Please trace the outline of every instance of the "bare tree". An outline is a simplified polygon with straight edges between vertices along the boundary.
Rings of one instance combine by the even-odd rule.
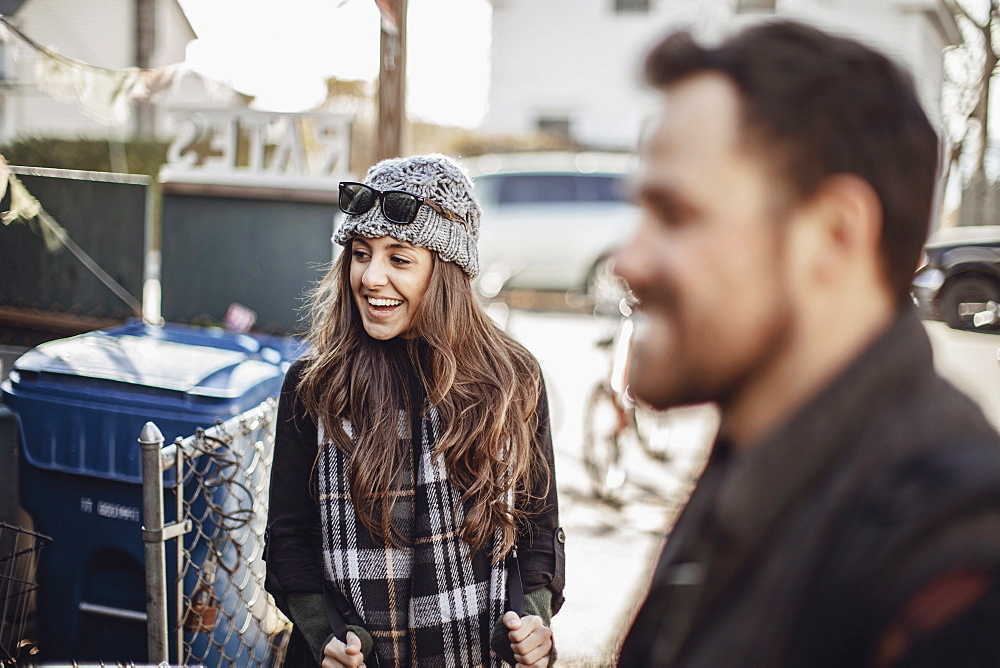
[[[987,180],[985,167],[990,126],[991,83],[1000,59],[1000,0],[947,0],[956,18],[963,40],[960,44],[947,50],[945,54],[945,85],[943,96],[946,112],[946,127],[951,148],[949,166],[956,171],[961,163],[966,167],[965,184],[984,187]]]

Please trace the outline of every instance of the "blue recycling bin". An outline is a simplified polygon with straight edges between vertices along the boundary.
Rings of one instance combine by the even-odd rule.
[[[141,534],[141,455],[137,439],[143,425],[152,419],[168,442],[245,411],[278,394],[285,371],[299,351],[299,342],[292,338],[260,337],[174,325],[156,327],[138,322],[43,344],[21,356],[2,386],[3,400],[17,416],[22,450],[20,481],[21,506],[32,516],[36,530],[53,538],[38,566],[39,594],[38,601],[40,661],[145,661],[147,654],[145,613],[144,550]],[[165,472],[165,484],[173,485],[174,471]]]

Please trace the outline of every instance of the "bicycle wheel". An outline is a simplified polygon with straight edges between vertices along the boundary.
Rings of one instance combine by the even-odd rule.
[[[619,501],[626,476],[621,447],[621,434],[628,424],[629,417],[618,404],[612,389],[603,383],[593,387],[584,412],[583,460],[594,495],[601,500],[614,502]]]
[[[670,450],[672,426],[670,413],[655,411],[637,404],[633,409],[634,430],[639,444],[647,457],[661,463],[667,463],[671,458]]]

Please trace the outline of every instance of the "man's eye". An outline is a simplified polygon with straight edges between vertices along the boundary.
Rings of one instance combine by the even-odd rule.
[[[680,219],[680,213],[677,206],[672,203],[660,201],[656,203],[655,210],[658,217],[662,220],[673,223]]]
[[[662,223],[669,226],[674,226],[681,223],[685,213],[681,204],[675,200],[675,198],[663,196],[657,193],[649,193],[639,199],[641,204],[651,216]]]
[[[677,203],[671,202],[657,202],[653,209],[656,216],[662,223],[671,227],[675,227],[683,225],[691,221],[691,210]]]

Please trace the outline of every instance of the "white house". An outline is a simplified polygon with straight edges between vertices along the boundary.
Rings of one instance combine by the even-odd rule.
[[[653,41],[672,28],[689,27],[697,34],[715,38],[745,23],[777,16],[801,20],[829,30],[848,34],[877,47],[904,64],[914,77],[929,116],[939,120],[942,75],[942,50],[960,39],[955,21],[943,0],[493,0],[490,105],[482,130],[492,134],[519,134],[542,130],[564,133],[576,142],[593,148],[634,149],[642,122],[650,112],[656,97],[641,84],[641,59]]]
[[[147,69],[156,70],[184,62],[186,46],[197,36],[176,0],[0,0],[0,13],[28,39],[74,61],[109,70],[124,70],[142,65]],[[113,124],[94,119],[100,116],[87,112],[87,106],[66,98],[91,96],[98,105],[111,93],[112,84],[104,81],[92,82],[70,66],[64,74],[65,81],[53,82],[65,95],[53,97],[42,89],[38,76],[39,51],[27,46],[15,33],[4,42],[0,75],[0,143],[31,136],[128,139],[136,135],[140,121],[133,104],[125,123]],[[203,80],[199,75],[189,74],[175,79],[176,83],[153,101],[148,122],[155,137],[166,140],[173,132],[173,122],[166,107],[221,107],[246,106],[246,100],[230,88]],[[140,5],[152,9],[152,47],[144,57],[139,55]]]

